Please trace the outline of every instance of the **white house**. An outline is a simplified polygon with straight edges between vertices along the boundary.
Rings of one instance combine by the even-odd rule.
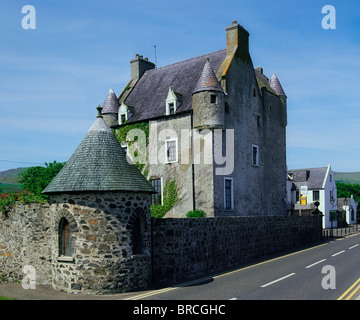
[[[338,201],[338,210],[342,211],[345,215],[346,222],[349,224],[356,224],[357,218],[357,205],[354,199],[353,195],[352,194],[350,198],[339,198]]]
[[[316,208],[315,203],[319,203],[318,209],[323,213],[323,228],[337,227],[336,210],[337,212],[337,191],[333,173],[330,164],[326,167],[312,168],[288,170],[287,195],[288,214],[292,214],[305,215],[312,214]]]

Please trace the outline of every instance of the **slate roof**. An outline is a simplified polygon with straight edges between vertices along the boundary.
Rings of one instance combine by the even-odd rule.
[[[281,85],[279,80],[276,75],[277,74],[273,74],[271,78],[269,83],[270,83],[271,88],[273,88],[276,93],[280,96],[286,96],[286,95]]]
[[[79,145],[74,153],[63,168],[43,192],[45,194],[68,192],[97,191],[130,191],[152,193],[156,192],[151,185],[134,165],[129,164],[126,158],[126,154],[113,134],[101,116],[98,116],[93,124]]]
[[[113,90],[111,89],[110,89],[106,97],[102,106],[102,114],[116,113],[117,114],[119,110],[119,106],[120,106],[119,102]]]
[[[194,90],[193,93],[204,91],[218,91],[223,92],[223,90],[220,84],[217,79],[215,74],[210,64],[209,60],[207,60],[203,68],[203,70],[201,74]]]
[[[202,73],[207,57],[215,73],[217,72],[226,56],[226,49],[211,53],[173,64],[155,69],[146,71],[136,84],[128,96],[125,98],[124,103],[135,108],[135,113],[128,121],[128,123],[145,120],[158,117],[165,115],[166,110],[165,103],[167,97],[169,86],[176,92],[182,95],[183,99],[182,103],[176,111],[178,113],[192,110],[192,95],[198,82],[199,78]]]
[[[301,186],[307,186],[309,190],[310,189],[322,189],[324,181],[328,167],[321,167],[317,168],[308,168],[304,169],[288,170],[288,174],[293,174],[293,179],[292,181],[299,190]]]

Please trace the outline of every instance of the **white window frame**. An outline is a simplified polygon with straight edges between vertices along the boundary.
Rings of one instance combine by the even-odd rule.
[[[260,167],[259,166],[259,146],[254,144],[252,144],[251,151],[251,162],[252,166]],[[256,152],[256,163],[254,163],[253,150],[255,147],[257,151]]]
[[[177,99],[176,95],[171,86],[169,88],[168,94],[166,100],[166,115],[170,115],[170,105],[173,104],[174,112],[173,114],[176,114],[177,108],[179,107],[179,103]]]
[[[177,163],[178,161],[178,139],[176,138],[165,139],[165,163]],[[175,142],[175,160],[172,160],[170,162],[167,155],[168,151],[168,143],[170,142]]]
[[[224,210],[234,210],[234,188],[233,177],[224,177]],[[231,198],[231,207],[229,208],[226,207],[226,180],[231,181],[231,188],[230,192]]]

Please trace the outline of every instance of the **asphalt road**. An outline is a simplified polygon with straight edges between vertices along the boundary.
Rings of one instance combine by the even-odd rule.
[[[315,300],[360,299],[360,235],[356,234],[345,238],[341,238],[324,244],[266,261],[230,272],[212,277],[208,277],[178,286],[156,290],[134,295],[127,299],[136,300]]]

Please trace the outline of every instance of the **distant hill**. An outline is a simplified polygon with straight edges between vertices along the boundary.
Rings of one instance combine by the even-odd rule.
[[[28,168],[18,168],[16,169],[12,169],[0,172],[0,193],[4,193],[17,192],[22,189],[21,188],[21,184],[19,184],[18,179],[18,174],[26,170]]]
[[[334,172],[335,181],[347,184],[360,184],[360,172]]]

